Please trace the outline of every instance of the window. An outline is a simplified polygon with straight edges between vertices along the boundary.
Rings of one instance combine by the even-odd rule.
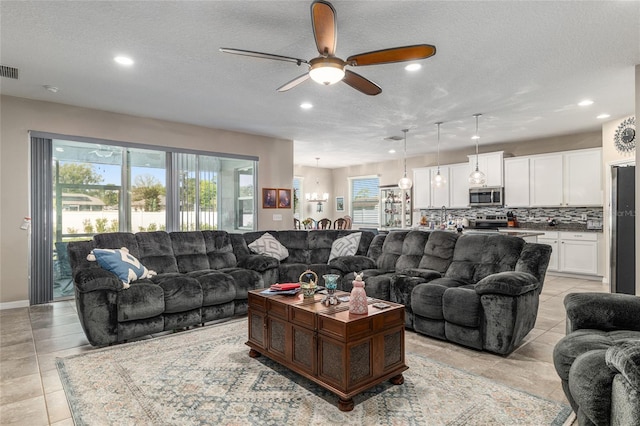
[[[48,200],[42,207],[35,208],[32,229],[38,226],[36,241],[52,241],[51,247],[47,244],[31,244],[41,246],[38,256],[32,256],[32,268],[50,272],[32,280],[31,289],[54,285],[52,290],[34,291],[33,303],[43,303],[57,298],[73,296],[74,291],[66,245],[69,241],[90,239],[96,233],[219,229],[230,231],[252,231],[255,225],[255,172],[258,159],[232,157],[203,152],[187,152],[174,148],[154,148],[131,144],[115,145],[106,141],[70,140],[32,137],[32,176],[36,197]],[[46,214],[53,212],[53,222]],[[48,167],[41,167],[43,160]]]
[[[369,176],[365,177],[350,178],[350,205],[353,224],[358,225],[379,225],[379,178],[376,176]]]

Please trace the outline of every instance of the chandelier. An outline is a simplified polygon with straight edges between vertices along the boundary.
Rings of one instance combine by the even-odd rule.
[[[317,204],[316,211],[321,213],[323,210],[323,203],[328,202],[329,198],[329,193],[325,192],[321,194],[317,191],[312,193],[305,193],[305,200],[308,202],[315,203]],[[319,157],[316,157],[316,168],[319,169],[318,165],[319,161]],[[319,180],[316,176],[316,190],[319,186]]]

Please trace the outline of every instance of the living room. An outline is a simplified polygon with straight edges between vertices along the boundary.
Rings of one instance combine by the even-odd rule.
[[[599,98],[588,112],[589,124],[576,130],[530,137],[496,136],[495,126],[500,126],[504,130],[510,125],[502,112],[513,108],[507,99],[469,99],[468,104],[447,113],[448,101],[412,81],[406,84],[383,74],[376,74],[375,67],[361,68],[362,75],[374,77],[384,91],[377,97],[368,97],[345,85],[311,87],[309,91],[318,99],[315,108],[302,114],[318,114],[319,119],[301,118],[297,97],[294,104],[285,105],[274,98],[295,94],[298,87],[285,94],[275,92],[277,86],[294,77],[299,70],[270,69],[269,61],[263,61],[221,54],[217,48],[228,45],[239,48],[263,50],[280,54],[290,54],[286,48],[290,44],[285,25],[254,25],[253,38],[241,38],[236,27],[244,15],[237,10],[227,13],[226,22],[219,23],[230,35],[220,40],[207,36],[207,49],[214,63],[206,67],[226,67],[224,85],[231,86],[238,92],[237,100],[228,91],[222,96],[216,95],[215,78],[210,78],[210,88],[194,87],[182,77],[172,81],[174,85],[159,86],[132,96],[126,94],[130,86],[145,86],[143,71],[121,75],[114,80],[80,80],[83,75],[91,75],[91,71],[67,72],[64,83],[50,80],[47,70],[35,71],[20,54],[13,53],[23,48],[31,57],[39,54],[30,43],[10,49],[4,43],[18,43],[17,36],[9,36],[5,19],[17,18],[11,26],[28,26],[41,16],[22,21],[33,4],[16,13],[3,1],[2,64],[20,68],[23,73],[18,81],[3,79],[0,99],[2,124],[1,134],[0,181],[2,192],[0,231],[0,308],[6,325],[6,311],[29,308],[30,246],[28,234],[20,228],[24,217],[31,215],[29,131],[77,138],[164,147],[180,147],[201,152],[211,152],[260,158],[256,179],[259,188],[291,188],[294,176],[304,181],[304,192],[327,192],[331,195],[323,213],[317,213],[315,204],[302,201],[304,215],[317,218],[337,216],[334,197],[345,196],[344,215],[350,212],[348,181],[352,177],[378,175],[380,185],[395,184],[403,173],[402,141],[385,141],[385,137],[401,135],[401,129],[408,127],[406,168],[410,173],[415,168],[468,162],[468,156],[474,154],[476,148],[470,138],[474,132],[473,113],[482,113],[480,128],[482,153],[503,151],[515,157],[593,148],[602,148],[602,175],[606,176],[610,164],[621,159],[632,159],[633,155],[619,153],[614,144],[615,134],[623,121],[634,115],[640,103],[640,95],[637,89],[640,79],[637,31],[624,32],[632,37],[618,36],[615,30],[625,26],[608,22],[601,36],[613,38],[632,53],[623,53],[621,62],[610,61],[617,70],[606,76],[616,75],[626,82],[632,76],[617,104],[634,105],[606,119],[595,119],[602,104]],[[547,286],[550,316],[549,324],[535,332],[537,337],[552,330],[559,334],[564,327],[563,307],[559,296],[572,289],[608,292],[608,238],[602,248],[601,266],[603,282],[554,276],[548,280],[557,284],[555,288]],[[416,32],[410,23],[411,7],[407,6],[408,11],[398,12],[394,21],[395,33],[403,33],[402,38],[383,35],[377,42],[369,41],[373,49],[395,45],[418,43],[432,43],[439,48],[435,57],[422,61],[424,66],[447,53],[445,39],[432,32]],[[265,209],[257,207],[256,212],[257,230],[283,230],[292,228],[294,209]],[[278,111],[275,115],[292,116],[310,130],[291,137],[272,129],[266,119],[252,108]],[[309,2],[293,2],[302,13],[298,16],[300,31],[295,36],[302,52],[312,52],[313,42],[308,13]],[[402,84],[408,85],[408,92],[419,90],[429,94],[422,103],[408,105],[402,110],[402,101],[381,104],[391,112],[383,122],[374,104],[382,97],[410,96]],[[225,126],[225,119],[231,120],[224,108],[243,110],[238,99],[249,96],[252,92],[257,98],[242,120],[256,123],[247,131],[238,124]],[[365,3],[334,2],[340,18],[340,29],[356,24],[358,7],[366,9]],[[463,63],[471,79],[479,79],[478,75],[490,76],[496,66],[492,56],[496,47],[488,45],[484,56],[486,62],[476,70],[477,63]],[[150,96],[150,92],[161,92],[164,106],[157,115],[134,108],[139,99]],[[65,301],[43,313],[37,313],[40,308],[34,307],[32,319],[45,317],[52,323],[56,322],[56,314],[73,317],[72,302]],[[580,111],[577,102],[590,93],[574,90],[575,98],[565,99],[560,103],[545,106],[549,111],[562,110]],[[619,16],[637,23],[639,4],[622,2],[627,5],[613,4],[623,9],[607,14],[608,18]],[[311,137],[316,131],[308,121],[326,121],[325,127],[333,129],[334,144],[329,145],[325,139]],[[244,75],[255,73],[254,79],[263,79],[258,88],[244,89],[246,82],[232,79],[235,72]],[[198,104],[199,113],[189,120],[171,119],[192,102]],[[256,44],[260,37],[258,27],[278,41],[278,48]],[[436,150],[435,121],[444,121],[442,132],[443,148],[438,157]],[[345,40],[339,40],[340,54],[368,50]],[[61,43],[55,50],[75,50],[74,44],[57,32],[53,38]],[[56,386],[40,392],[45,407],[58,406],[45,394],[59,392],[61,387]],[[76,14],[70,12],[66,28],[72,28],[74,15],[96,16],[96,23],[100,22],[99,12],[92,12],[88,9]],[[350,133],[348,145],[356,146],[356,150],[348,152],[338,149],[348,127]],[[332,113],[331,108],[336,103],[345,103],[354,115]],[[88,94],[83,104],[76,104],[68,99],[66,92]],[[546,385],[555,381],[555,399],[562,399],[559,378],[547,375]],[[384,14],[385,7],[395,10],[396,2],[380,2],[372,15]],[[609,233],[609,210],[602,207],[603,236]],[[528,378],[511,385],[532,391],[536,388]],[[269,1],[255,8],[255,15],[269,14]],[[477,361],[475,352],[469,350],[459,364]],[[84,347],[86,343],[78,339],[79,329],[76,322],[74,347]],[[565,36],[561,23],[555,22],[557,41]],[[53,380],[50,366],[43,368],[43,380]],[[572,76],[559,76],[557,86],[567,85]],[[89,90],[93,85],[102,87],[104,98]],[[603,207],[609,199],[610,191],[604,183]],[[442,104],[430,109],[424,105],[438,98]],[[478,21],[488,23],[492,21],[483,13],[477,13]],[[60,87],[56,93],[41,86],[53,84]],[[101,67],[110,67],[111,58],[103,57]],[[119,108],[108,103],[109,97],[119,101]],[[488,357],[495,370],[499,370],[498,361]],[[376,160],[367,160],[373,151],[380,155]],[[69,418],[47,417],[47,423]],[[37,331],[40,323],[27,333],[45,335]],[[450,355],[460,348],[444,347]],[[640,280],[636,278],[636,294],[640,294]],[[397,150],[396,154],[388,154],[389,144]],[[29,315],[20,314],[20,323],[28,320]],[[528,368],[526,362],[517,366],[514,370]],[[288,123],[276,124],[274,128],[287,128]],[[56,351],[50,350],[41,354],[45,358]],[[361,30],[368,34],[376,25]],[[361,139],[354,138],[351,134],[361,132]],[[427,345],[416,338],[416,346]],[[435,76],[423,76],[419,78],[434,80]],[[197,6],[191,5],[193,13],[198,14]],[[194,65],[194,71],[202,72],[200,66]],[[636,252],[636,264],[640,263],[640,255]],[[572,39],[576,49],[581,42]],[[83,82],[74,87],[73,83],[76,79]],[[353,161],[347,165],[342,161],[347,158]],[[85,36],[100,37],[86,31]],[[553,81],[553,76],[547,76],[545,82]],[[545,127],[545,122],[542,118],[538,126]],[[511,97],[520,96],[511,89]],[[372,118],[366,117],[371,106]],[[288,3],[278,3],[278,10]],[[54,28],[56,24],[49,22],[47,27]],[[116,95],[108,96],[108,91],[115,91]],[[60,349],[72,352],[69,346]],[[160,104],[155,98],[150,103]],[[172,55],[164,51],[161,56]],[[547,343],[543,350],[550,350]],[[124,84],[118,87],[118,79]],[[320,92],[325,88],[332,92]],[[39,397],[29,394],[30,399]],[[545,397],[553,392],[544,392]]]

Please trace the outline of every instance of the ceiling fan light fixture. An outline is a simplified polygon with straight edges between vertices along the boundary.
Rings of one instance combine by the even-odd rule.
[[[334,57],[319,57],[310,61],[310,66],[309,75],[311,79],[320,84],[327,85],[332,85],[342,80],[345,76],[344,65],[345,65],[343,61]]]

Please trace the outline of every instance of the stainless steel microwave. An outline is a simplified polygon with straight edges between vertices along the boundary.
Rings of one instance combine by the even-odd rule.
[[[480,188],[469,188],[469,206],[503,206],[503,187],[482,187]]]

